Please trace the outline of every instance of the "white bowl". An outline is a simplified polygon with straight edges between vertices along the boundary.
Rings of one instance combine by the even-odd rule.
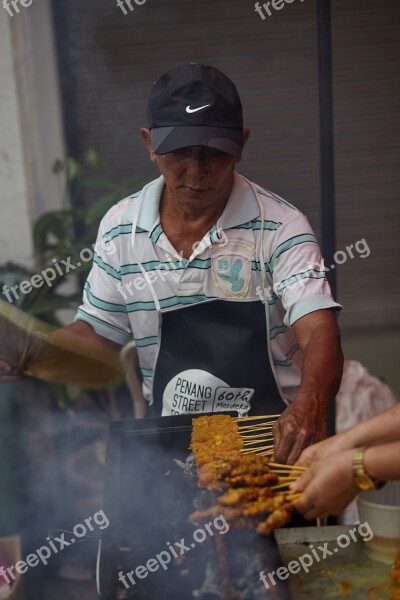
[[[357,499],[359,514],[361,523],[367,522],[369,525],[374,535],[369,541],[364,540],[366,553],[372,558],[379,561],[392,564],[400,548],[400,482],[389,482],[382,490],[375,492],[363,492]]]

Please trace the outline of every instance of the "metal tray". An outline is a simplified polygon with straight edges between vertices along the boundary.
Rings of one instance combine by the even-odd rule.
[[[286,580],[288,584],[294,600],[338,600],[346,597],[352,600],[367,600],[367,589],[373,585],[387,585],[391,583],[388,574],[391,566],[368,558],[363,546],[362,537],[358,531],[353,531],[357,541],[353,541],[349,531],[359,525],[337,526],[280,529],[274,532],[282,560],[282,564],[286,566],[307,553],[315,559],[307,574],[302,568],[298,574],[289,574]],[[337,541],[339,536],[346,536],[351,540],[347,547],[339,547]],[[319,548],[325,546],[332,554],[324,558],[325,551]],[[340,541],[343,546],[347,543],[344,537]],[[267,582],[273,587],[272,583],[267,577]],[[316,553],[316,558],[313,554],[313,549]],[[298,570],[292,567],[293,571]]]

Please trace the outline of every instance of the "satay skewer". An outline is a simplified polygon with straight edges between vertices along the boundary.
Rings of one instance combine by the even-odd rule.
[[[302,495],[302,493],[296,493],[294,494],[286,493],[284,496],[287,501],[294,503],[298,501]]]
[[[297,480],[297,478],[295,477],[287,477],[285,482],[281,482],[271,487],[272,490],[276,490],[289,486],[289,484]]]
[[[251,432],[254,431],[254,432],[266,430],[272,430],[273,426],[276,422],[277,421],[273,421],[267,424],[265,423],[246,425],[238,424],[238,426],[240,433],[246,432],[247,431]]]
[[[276,466],[280,468],[285,468],[293,470],[304,471],[308,470],[306,469],[308,468],[304,467],[293,465],[282,464],[270,461],[269,464],[271,466]]]
[[[273,445],[273,438],[266,439],[256,440],[254,440],[243,443],[243,449],[249,449],[253,448],[255,452],[258,449],[263,448],[267,445]]]
[[[293,503],[301,496],[290,489],[291,483],[297,480],[304,468],[272,462],[269,457],[274,452],[272,427],[268,433],[264,424],[260,423],[242,430],[238,421],[222,415],[207,417],[200,417],[196,419],[190,447],[195,456],[199,471],[199,487],[205,488],[214,493],[219,490],[224,492],[220,499],[220,506],[217,499],[213,506],[202,513],[194,513],[190,518],[207,518],[221,510],[229,521],[234,521],[272,511],[267,520],[257,524],[257,531],[262,534],[269,534],[274,528],[283,526],[290,518],[293,508]],[[251,507],[247,502],[254,497],[257,498]],[[255,496],[251,486],[258,490]],[[268,457],[262,461],[259,456]]]
[[[245,422],[252,420],[258,420],[263,419],[261,420],[275,419],[279,418],[282,414],[275,414],[273,415],[264,415],[256,416],[238,417],[234,417],[233,420],[240,423]]]
[[[255,452],[255,450],[256,449],[247,447],[242,449],[241,452],[244,454],[254,453],[259,454],[262,452],[260,451],[267,451],[272,450],[273,452],[273,446],[272,444],[270,445],[263,446],[257,449],[257,452]]]
[[[291,474],[290,471],[283,469],[275,468],[271,468],[270,471],[271,473],[281,475],[287,475]]]
[[[240,433],[241,437],[247,442],[254,440],[273,439],[274,436],[273,436],[272,432],[264,433],[263,431],[262,433],[258,433],[244,434]]]

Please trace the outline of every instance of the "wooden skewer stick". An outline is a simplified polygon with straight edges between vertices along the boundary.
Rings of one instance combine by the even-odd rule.
[[[279,490],[283,488],[288,486],[290,482],[286,483],[285,481],[285,483],[281,483],[271,487],[272,490]]]
[[[266,449],[258,448],[242,448],[241,453],[245,455],[254,454],[257,456],[268,456],[273,454],[274,450],[274,448],[272,444],[271,446],[267,446],[263,447]]]
[[[291,482],[296,481],[297,478],[287,477],[286,480],[287,481],[281,482],[273,486],[271,486],[271,489],[274,490],[280,489],[289,486],[289,485]]]
[[[239,434],[242,439],[247,439],[254,435],[261,435],[259,436],[266,435],[273,435],[273,430],[271,429],[258,428],[258,429],[247,430],[245,431],[239,430]]]
[[[234,417],[233,420],[241,422],[246,422],[252,420],[267,420],[280,418],[281,414],[275,414],[273,415],[264,415],[258,416],[238,417]]]
[[[255,427],[251,426],[247,426],[245,427],[239,427],[239,433],[241,436],[246,435],[248,435],[260,433],[271,433],[273,430],[272,426],[263,426]]]
[[[291,474],[290,471],[285,470],[283,469],[271,468],[270,471],[271,473],[276,474],[288,475]]]
[[[248,449],[252,447],[255,449],[264,449],[268,446],[269,447],[273,447],[274,443],[274,439],[265,439],[257,441],[244,442],[242,447],[246,449]]]
[[[237,424],[239,428],[248,427],[260,427],[271,426],[279,420],[275,418],[266,420],[261,420],[260,422],[256,422],[248,417],[249,421],[245,418],[241,421],[238,419],[233,418],[233,419]]]
[[[297,466],[293,465],[289,465],[278,463],[272,462],[273,461],[269,462],[270,467],[271,466],[275,466],[281,468],[285,468],[296,471],[305,471],[308,469],[305,467]]]
[[[263,435],[273,435],[273,430],[271,429],[265,429],[259,428],[257,429],[247,430],[245,431],[239,430],[239,434],[242,439],[247,439],[252,436],[258,435],[262,436]]]
[[[251,448],[247,446],[240,451],[246,454],[252,454],[250,453],[257,454],[259,457],[264,451],[269,452],[273,452],[274,450],[274,445],[272,444],[268,444],[265,446],[261,446],[258,448]]]
[[[302,493],[298,493],[292,494],[289,493],[285,494],[285,499],[290,501],[291,502],[295,502],[298,500],[299,500],[302,495]]]
[[[246,437],[243,441],[244,445],[257,444],[259,444],[265,442],[273,443],[274,439],[274,437],[272,436],[264,436],[264,437],[256,439],[246,439]]]
[[[264,433],[272,433],[273,429],[272,427],[256,427],[250,426],[252,427],[243,428],[239,428],[239,432],[241,436],[257,435],[258,434],[262,435]]]
[[[256,428],[259,427],[264,427],[271,426],[278,421],[275,419],[265,421],[265,420],[258,423],[253,421],[246,423],[246,422],[245,418],[242,422],[237,420],[236,422],[239,428],[252,427]]]
[[[263,433],[265,432],[259,433],[255,433],[251,432],[250,434],[246,433],[242,434],[243,433],[240,434],[242,438],[243,439],[247,441],[250,440],[257,439],[265,437],[273,437],[273,434],[271,433]]]
[[[242,438],[245,439],[251,436],[256,435],[273,435],[273,431],[272,429],[262,428],[256,428],[258,429],[254,429],[242,431],[242,429],[239,430],[239,433]]]
[[[246,431],[247,430],[254,431],[268,429],[272,429],[274,424],[278,421],[274,420],[266,423],[264,422],[261,423],[248,425],[240,423],[238,425],[240,432]]]
[[[245,440],[243,443],[244,447],[253,446],[259,446],[260,444],[271,443],[269,444],[273,443],[274,439],[273,437],[266,437],[256,440]]]
[[[251,453],[255,453],[259,454],[261,452],[259,451],[269,450],[273,451],[273,445],[267,445],[269,446],[264,446],[256,449],[247,447],[242,449],[241,452],[245,454]],[[257,450],[257,452],[254,451]]]

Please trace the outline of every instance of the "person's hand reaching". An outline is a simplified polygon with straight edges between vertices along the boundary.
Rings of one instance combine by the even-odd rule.
[[[341,451],[321,460],[316,461],[294,482],[290,486],[291,493],[301,493],[301,497],[295,504],[295,509],[307,519],[323,518],[329,515],[337,515],[355,498],[359,490],[354,484],[352,466],[352,461],[354,449]]]

